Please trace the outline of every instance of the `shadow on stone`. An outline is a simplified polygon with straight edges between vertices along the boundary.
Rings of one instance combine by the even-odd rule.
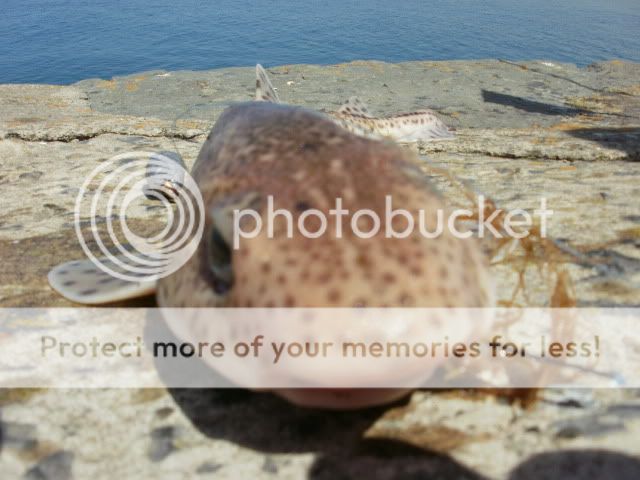
[[[593,113],[589,110],[555,105],[536,101],[512,95],[482,89],[482,94],[484,102],[488,103],[492,103],[504,106],[512,107],[530,113],[534,113],[546,115],[571,116],[582,114]]]
[[[445,455],[429,451],[404,442],[390,439],[369,439],[363,438],[367,429],[388,409],[399,406],[402,402],[387,406],[355,411],[328,411],[296,407],[272,394],[251,392],[238,389],[201,390],[192,389],[170,389],[176,403],[199,431],[211,438],[222,439],[266,453],[314,453],[318,456],[307,475],[311,479],[360,478],[366,477],[391,479],[400,478],[462,478],[472,480],[479,480],[484,478]]]
[[[382,439],[365,439],[358,446],[354,452],[323,456],[316,461],[309,471],[309,478],[316,480],[343,478],[353,479],[364,478],[384,478],[393,479],[397,478],[420,479],[454,479],[479,480],[487,478],[464,466],[447,456],[434,452],[430,452],[398,441]]]
[[[602,450],[570,450],[565,451],[535,455],[515,468],[509,475],[509,480],[531,480],[535,479],[558,480],[606,480],[610,479],[623,480],[635,480],[640,478],[640,461],[636,458],[623,454]]]
[[[640,128],[636,127],[600,128],[583,128],[568,130],[564,131],[574,137],[591,141],[596,142],[607,148],[613,148],[625,151],[630,161],[640,161]]]
[[[258,393],[240,389],[169,389],[170,393],[177,404],[197,429],[209,437],[223,439],[267,453],[341,452],[358,443],[365,432],[390,406],[354,411],[330,411],[297,407],[270,393]]]

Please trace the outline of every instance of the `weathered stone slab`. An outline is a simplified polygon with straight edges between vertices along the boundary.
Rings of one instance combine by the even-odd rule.
[[[416,392],[406,404],[360,412],[330,413],[297,409],[270,395],[238,391],[97,390],[44,390],[0,392],[0,471],[8,478],[58,476],[78,478],[205,478],[305,478],[370,477],[375,470],[377,478],[539,478],[555,474],[636,479],[640,452],[640,420],[637,391],[623,390],[539,392],[540,400],[525,408],[492,394],[475,392]],[[359,95],[375,113],[386,114],[426,107],[434,108],[459,132],[455,141],[416,146],[424,161],[424,168],[452,204],[466,204],[465,193],[432,167],[443,169],[505,208],[536,209],[542,196],[555,212],[549,225],[551,236],[573,254],[569,268],[579,305],[640,306],[640,65],[621,62],[600,63],[582,69],[566,64],[488,60],[465,62],[353,63],[333,66],[295,65],[269,69],[282,100],[319,109],[334,109],[349,96]],[[0,306],[69,306],[47,286],[46,273],[55,263],[82,257],[72,224],[75,196],[84,178],[102,161],[124,152],[178,150],[190,167],[210,127],[228,103],[252,99],[254,85],[253,68],[239,68],[200,72],[150,72],[107,80],[86,80],[70,86],[0,85],[0,186],[3,200],[0,215]],[[527,296],[517,298],[521,305],[547,305],[553,284],[533,268],[526,273]],[[509,300],[518,279],[513,267],[494,266],[500,300]],[[160,221],[155,209],[132,211],[132,221],[141,228],[151,228]]]

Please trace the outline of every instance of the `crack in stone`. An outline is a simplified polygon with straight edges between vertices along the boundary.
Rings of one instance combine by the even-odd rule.
[[[113,135],[130,136],[150,138],[161,138],[183,140],[191,140],[198,137],[207,135],[205,133],[183,134],[179,133],[169,134],[165,133],[154,135],[155,134],[133,133],[124,133],[116,131],[106,130],[88,134],[65,135],[57,136],[39,136],[31,134],[24,134],[17,132],[9,132],[1,139],[15,139],[27,142],[51,142],[70,143],[74,141],[84,141],[93,139],[105,135]]]

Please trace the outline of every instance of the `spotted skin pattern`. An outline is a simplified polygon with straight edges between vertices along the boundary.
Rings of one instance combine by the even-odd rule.
[[[434,191],[418,167],[415,155],[394,143],[364,138],[339,127],[325,115],[302,108],[266,102],[251,102],[230,107],[223,113],[203,145],[192,172],[202,194],[207,212],[204,237],[196,253],[181,269],[158,282],[157,299],[163,307],[484,307],[493,305],[492,285],[486,261],[474,239],[457,239],[446,227],[442,235],[434,239],[425,238],[416,227],[406,238],[385,238],[384,230],[368,239],[358,238],[351,228],[350,215],[357,210],[368,209],[385,219],[385,196],[390,194],[395,208],[411,211],[417,226],[421,208],[428,231],[435,230],[437,209],[447,210],[442,198]],[[239,249],[227,251],[231,276],[221,283],[211,252],[220,250],[220,239],[230,244],[231,210],[249,206],[261,215],[263,226],[267,225],[266,198],[274,198],[274,208],[292,212],[295,226],[300,215],[312,208],[323,212],[329,220],[327,232],[318,238],[306,238],[294,227],[292,238],[288,238],[285,220],[275,222],[271,239],[265,226],[255,238],[240,238]],[[277,393],[299,404],[337,408],[352,408],[385,402],[404,393],[398,390],[371,391],[361,390],[282,390]],[[337,238],[337,223],[331,213],[338,197],[350,213],[341,223],[342,238]],[[315,216],[309,216],[304,226],[312,232],[321,227]],[[363,231],[370,231],[373,225],[369,217],[362,216],[357,225]],[[396,231],[403,231],[407,221],[401,218],[392,221]],[[190,325],[199,335],[207,333],[207,325]],[[240,225],[248,231],[252,226]]]
[[[341,112],[330,112],[329,115],[342,127],[353,133],[375,139],[386,138],[402,143],[410,143],[422,141],[432,141],[449,140],[455,138],[454,134],[431,110],[422,110],[409,113],[403,113],[381,118],[371,117],[347,111]]]

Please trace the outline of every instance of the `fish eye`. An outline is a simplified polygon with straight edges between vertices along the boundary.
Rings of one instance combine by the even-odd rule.
[[[228,243],[217,228],[213,227],[209,236],[207,247],[208,263],[209,269],[213,277],[213,288],[216,293],[220,295],[226,294],[231,288],[233,284],[232,255],[231,249]]]

